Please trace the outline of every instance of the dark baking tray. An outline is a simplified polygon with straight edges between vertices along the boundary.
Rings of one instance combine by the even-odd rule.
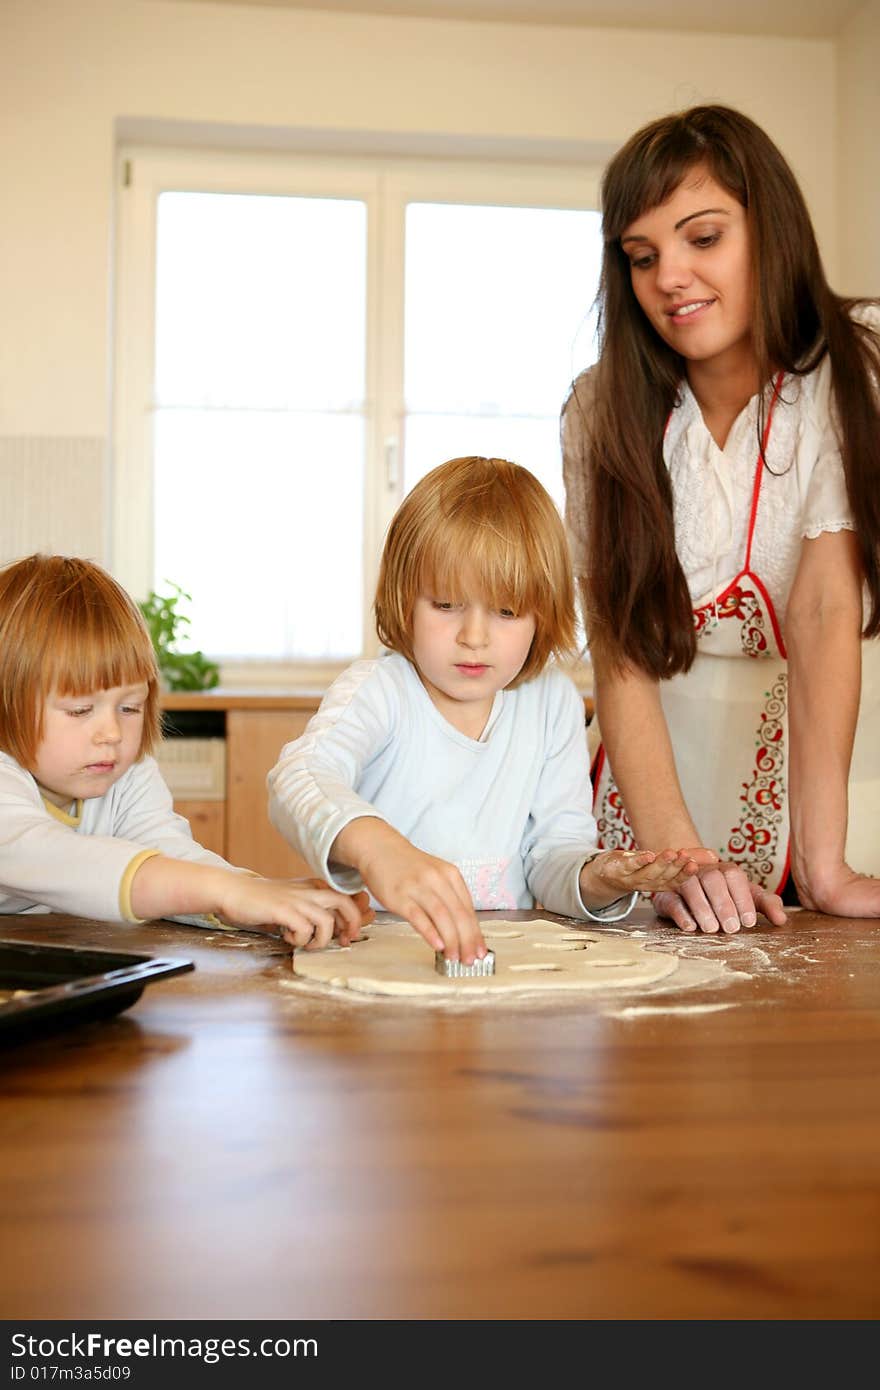
[[[0,940],[0,990],[28,990],[22,997],[0,1002],[0,1041],[13,1040],[33,1033],[114,1015],[135,1003],[146,985],[158,979],[194,970],[194,962],[125,951],[108,951],[87,947],[58,945],[16,940]]]

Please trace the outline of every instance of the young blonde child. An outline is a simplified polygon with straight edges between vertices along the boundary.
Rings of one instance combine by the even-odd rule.
[[[151,754],[160,736],[157,666],[149,636],[137,605],[109,575],[90,561],[37,554],[0,570],[0,913],[56,910],[99,919],[137,921],[169,916],[198,923],[278,930],[293,946],[325,946],[335,931],[357,931],[369,914],[365,901],[308,881],[271,881],[234,867],[193,841],[188,822],[173,811],[171,795]]]
[[[675,886],[697,870],[685,852],[597,852],[582,701],[571,679],[549,659],[572,651],[575,631],[573,584],[563,523],[550,497],[530,472],[505,460],[470,457],[451,460],[432,471],[406,496],[386,537],[375,603],[378,635],[389,653],[355,663],[334,683],[302,737],[286,745],[268,779],[271,821],[316,871],[344,891],[367,887],[376,903],[409,921],[433,948],[469,964],[487,953],[474,910],[542,907],[570,917],[614,922],[628,915],[638,894]]]

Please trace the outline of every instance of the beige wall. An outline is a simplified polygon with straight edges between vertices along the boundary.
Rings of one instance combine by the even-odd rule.
[[[872,154],[878,102],[863,42],[877,39],[877,4],[872,0],[864,26],[854,20],[840,54],[831,41],[433,21],[158,0],[3,0],[0,57],[0,167],[3,207],[0,255],[0,437],[12,442],[12,473],[0,473],[6,507],[22,506],[13,479],[23,476],[22,449],[36,438],[63,440],[66,453],[91,449],[89,502],[108,516],[106,473],[99,459],[108,434],[115,130],[121,118],[281,129],[444,135],[460,140],[591,142],[613,147],[646,119],[697,100],[718,100],[739,107],[763,124],[786,152],[803,184],[831,273],[839,267],[836,139],[839,71],[847,88],[844,118],[856,128],[865,108],[874,112],[873,130],[862,138],[866,158]],[[850,198],[876,215],[876,194],[849,159],[845,171]],[[877,234],[860,246],[877,269]],[[848,254],[858,240],[843,221]]]
[[[868,0],[842,32],[837,46],[839,103],[838,164],[839,215],[838,228],[840,274],[836,286],[843,293],[880,295],[880,0]]]

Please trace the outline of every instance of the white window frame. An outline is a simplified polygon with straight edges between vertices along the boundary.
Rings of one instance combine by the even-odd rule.
[[[119,148],[114,345],[111,566],[116,577],[139,599],[153,587],[152,425],[154,412],[156,217],[159,194],[168,190],[352,198],[365,202],[367,213],[366,441],[365,473],[363,654],[378,652],[371,610],[383,536],[402,495],[401,436],[403,416],[405,216],[407,203],[423,202],[596,210],[601,166],[378,156],[345,156],[181,149],[128,144]],[[324,687],[346,663],[240,661],[222,663],[220,680],[228,688]]]

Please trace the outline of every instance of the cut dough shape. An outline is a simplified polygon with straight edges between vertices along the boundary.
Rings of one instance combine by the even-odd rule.
[[[332,945],[321,951],[295,951],[292,968],[299,978],[365,994],[459,996],[482,994],[513,994],[554,991],[580,991],[653,984],[673,974],[680,964],[678,955],[648,951],[642,943],[573,929],[541,919],[527,923],[487,922],[483,935],[496,954],[495,975],[478,977],[444,977],[434,971],[434,952],[407,922],[372,924],[369,938],[347,947]]]

